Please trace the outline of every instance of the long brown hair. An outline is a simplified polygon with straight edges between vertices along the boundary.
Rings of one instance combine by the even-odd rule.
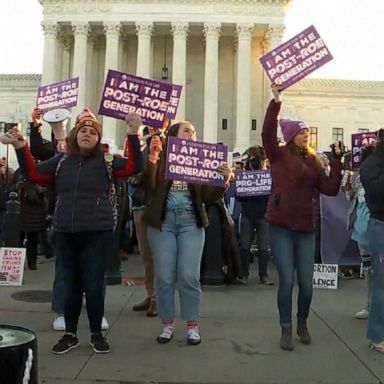
[[[307,177],[309,173],[317,172],[323,172],[323,167],[321,161],[319,157],[314,149],[310,147],[303,149],[300,148],[292,141],[285,145],[286,150],[289,160],[287,163],[287,167],[289,171],[289,174],[293,176],[295,181],[300,182],[303,178]]]

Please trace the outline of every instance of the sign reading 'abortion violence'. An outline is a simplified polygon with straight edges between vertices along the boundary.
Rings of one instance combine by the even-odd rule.
[[[144,124],[154,127],[162,127],[164,121],[167,117],[173,86],[170,84],[135,76],[112,70],[109,70],[107,75],[104,89],[99,109],[99,114],[124,120],[126,115],[130,113],[138,113],[142,118]]]
[[[329,61],[333,58],[331,54],[313,25],[312,25],[296,36],[260,58],[260,62],[266,71],[270,80],[274,83],[281,85],[286,88],[297,82]]]
[[[248,171],[236,171],[235,176],[236,195],[242,197],[250,196],[254,196],[269,195],[271,190],[272,182],[271,174],[270,170],[252,170]]]
[[[228,149],[227,145],[205,143],[196,141],[179,139],[175,137],[169,137],[168,142],[166,165],[166,178],[172,180],[184,181],[189,183],[206,184],[217,186],[224,186],[225,182],[224,178],[217,170],[219,166],[227,163]]]
[[[39,87],[38,92],[36,106],[38,108],[44,112],[52,109],[61,108],[70,108],[76,106],[78,102],[78,98],[79,78],[77,77],[75,78]]]
[[[333,289],[337,289],[338,283],[338,264],[314,264],[313,284],[313,288]]]
[[[374,132],[363,132],[365,133],[360,133],[352,134],[352,160],[351,158],[352,165],[352,169],[356,170],[360,168],[361,162],[361,152],[364,147],[375,144],[377,140],[376,133]]]

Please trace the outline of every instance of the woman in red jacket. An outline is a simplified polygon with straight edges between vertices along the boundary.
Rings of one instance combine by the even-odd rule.
[[[315,240],[313,210],[313,201],[316,191],[328,195],[336,195],[339,190],[342,166],[341,161],[342,153],[339,145],[333,145],[333,159],[330,164],[331,168],[329,176],[325,174],[319,158],[309,146],[309,129],[303,121],[284,119],[279,121],[285,142],[285,146],[279,146],[277,138],[278,115],[281,107],[281,86],[273,84],[272,89],[274,99],[270,102],[266,114],[262,134],[263,144],[270,162],[272,177],[272,188],[267,209],[266,218],[269,223],[269,234],[272,253],[279,275],[278,306],[282,331],[280,342],[281,348],[285,350],[293,350],[292,332],[292,293],[294,282],[294,272],[296,271],[299,289],[297,319],[297,332],[303,344],[309,344],[311,340],[306,321],[308,316],[312,298],[313,267],[315,247]]]

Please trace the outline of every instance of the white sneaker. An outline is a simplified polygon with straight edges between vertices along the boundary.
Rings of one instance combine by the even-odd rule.
[[[65,331],[66,327],[65,323],[65,319],[64,316],[57,316],[53,323],[53,329],[57,331]]]
[[[108,330],[109,328],[109,324],[106,318],[104,316],[102,319],[101,329],[104,330]]]
[[[201,338],[200,336],[198,327],[193,327],[195,328],[188,329],[187,336],[187,343],[190,345],[197,345],[201,343]]]
[[[357,319],[361,319],[365,320],[368,319],[369,313],[369,311],[365,308],[360,311],[355,313],[355,318]]]

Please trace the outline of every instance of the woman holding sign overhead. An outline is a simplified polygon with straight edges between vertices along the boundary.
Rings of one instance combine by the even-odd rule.
[[[277,138],[278,116],[281,106],[281,87],[277,85],[272,85],[273,98],[268,107],[264,122],[262,134],[263,144],[270,162],[272,177],[272,188],[268,203],[266,218],[269,223],[269,235],[272,253],[277,268],[279,279],[278,298],[281,332],[280,347],[285,350],[293,350],[292,331],[292,293],[294,282],[294,272],[296,271],[299,289],[297,317],[297,333],[302,344],[310,344],[311,338],[306,325],[312,298],[313,267],[315,248],[315,240],[313,210],[313,201],[316,191],[324,194],[333,196],[337,195],[340,186],[342,165],[341,160],[343,154],[340,143],[334,144],[332,151],[333,158],[330,164],[330,175],[326,176],[316,152],[309,147],[309,130],[306,124],[302,121],[283,119],[279,121],[286,146],[279,146]]]
[[[198,325],[201,292],[200,279],[200,265],[205,237],[204,227],[208,225],[207,215],[204,208],[205,203],[213,202],[223,195],[226,187],[214,187],[205,185],[191,184],[181,181],[173,181],[165,179],[167,137],[174,136],[186,140],[196,140],[195,129],[191,123],[183,121],[170,126],[164,143],[158,136],[154,136],[151,141],[149,158],[143,174],[142,183],[151,193],[151,202],[145,209],[143,218],[148,225],[148,241],[154,258],[156,279],[158,312],[163,324],[163,329],[160,335],[156,339],[158,343],[168,343],[173,337],[175,310],[175,289],[177,284],[179,292],[181,311],[181,316],[187,323],[187,344],[196,345],[201,342]],[[226,184],[231,173],[229,167],[225,164],[218,168]]]

